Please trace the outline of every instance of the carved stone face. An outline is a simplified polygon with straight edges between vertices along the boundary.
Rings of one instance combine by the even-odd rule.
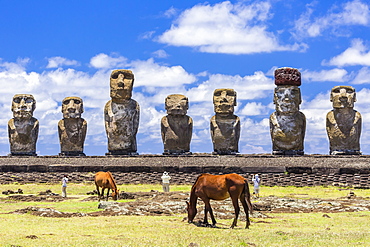
[[[81,98],[77,97],[66,97],[62,102],[62,108],[63,118],[81,118],[81,114],[83,113],[83,102]]]
[[[236,106],[236,92],[232,89],[217,89],[214,91],[213,102],[214,106],[214,110],[216,114],[225,114],[230,115],[228,114],[233,114],[234,110],[234,106]]]
[[[183,116],[187,114],[188,106],[188,99],[186,96],[178,94],[168,95],[165,101],[165,106],[168,115],[181,115]]]
[[[129,70],[115,70],[111,73],[110,82],[110,95],[112,99],[122,100],[126,100],[131,99],[134,80],[134,76],[132,72]]]
[[[14,95],[12,102],[12,107],[13,117],[16,118],[31,118],[36,107],[36,101],[32,95],[28,94],[16,94],[18,95]]]
[[[333,102],[333,108],[353,108],[354,106],[354,102],[356,102],[356,95],[355,90],[353,87],[349,86],[337,86],[332,88],[331,92],[330,101]]]
[[[277,112],[286,113],[293,113],[299,111],[299,106],[301,102],[301,96],[300,89],[296,86],[279,86],[275,88],[274,95],[274,102],[276,109]]]

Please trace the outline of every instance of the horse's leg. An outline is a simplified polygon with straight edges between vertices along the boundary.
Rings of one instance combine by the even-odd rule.
[[[101,196],[104,201],[104,195],[105,189],[106,188],[102,187],[101,192]]]
[[[110,188],[108,188],[107,193],[107,197],[106,201],[108,201],[109,196]]]
[[[243,192],[240,196],[240,200],[242,203],[242,205],[244,209],[244,211],[246,215],[246,229],[248,229],[250,224],[249,214],[249,210],[248,205],[245,198],[245,194]]]
[[[101,198],[100,194],[101,195],[99,191],[99,187],[96,183],[96,189],[98,194],[98,198],[99,202]]]
[[[204,199],[202,198],[203,201],[205,205],[204,212],[204,217],[203,224],[208,225],[208,216],[207,218],[208,210],[208,206],[206,205],[209,205],[209,199]]]
[[[214,217],[212,208],[210,204],[210,199],[206,198],[207,199],[203,200],[205,204],[205,214],[204,223],[207,224],[208,224],[207,213],[208,211],[210,214],[210,216],[212,221],[212,225],[215,226],[217,222],[216,223],[215,217]]]
[[[233,227],[237,226],[237,221],[240,210],[239,204],[238,201],[238,196],[234,195],[231,195],[232,202],[234,207],[235,213],[235,217],[233,222],[230,228],[235,228]]]

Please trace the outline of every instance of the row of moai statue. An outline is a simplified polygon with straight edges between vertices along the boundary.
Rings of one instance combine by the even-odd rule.
[[[299,86],[301,85],[301,73],[295,68],[280,68],[275,71],[275,79],[274,102],[276,111],[270,115],[270,131],[272,142],[272,154],[279,155],[304,155],[304,141],[306,126],[306,116],[298,110],[301,103],[301,94]],[[104,110],[105,127],[108,140],[108,155],[138,155],[136,137],[139,125],[140,106],[132,97],[134,74],[129,70],[115,70],[111,73],[110,82],[110,94],[111,100],[106,103]],[[336,86],[331,91],[330,100],[334,107],[326,116],[326,128],[330,145],[330,154],[357,155],[361,154],[359,141],[361,132],[361,114],[353,109],[356,98],[355,88],[349,86]],[[214,90],[213,101],[215,114],[210,120],[210,131],[214,150],[213,154],[228,155],[237,154],[240,135],[240,118],[234,114],[234,107],[237,103],[236,98],[237,94],[235,90],[223,88]],[[168,114],[161,119],[161,132],[165,155],[176,155],[191,154],[190,148],[193,126],[193,119],[186,114],[189,106],[188,98],[180,94],[171,94],[165,100],[165,107]],[[29,94],[18,94],[13,97],[12,106],[13,118],[9,120],[8,129],[11,155],[23,155],[32,156],[36,155],[36,144],[38,136],[39,122],[32,116],[37,104],[35,98]],[[63,119],[58,122],[58,129],[61,151],[58,155],[65,156],[84,156],[83,150],[87,129],[87,122],[81,116],[83,112],[83,100],[78,97],[67,97],[62,102]]]

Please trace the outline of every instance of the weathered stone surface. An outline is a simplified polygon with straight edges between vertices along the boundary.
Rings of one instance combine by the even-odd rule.
[[[68,171],[69,181],[73,183],[87,182],[91,184],[91,188],[95,189],[93,182],[94,174],[98,171],[112,171],[118,184],[160,184],[163,171],[171,172],[171,184],[192,184],[201,173],[208,172],[214,174],[237,173],[249,179],[252,174],[259,173],[262,179],[262,184],[266,186],[315,186],[319,185],[352,186],[358,188],[370,188],[369,172],[370,156],[360,155],[351,156],[347,155],[338,156],[326,155],[310,155],[287,157],[272,155],[255,155],[221,156],[198,154],[187,156],[139,155],[134,157],[126,156],[115,157],[111,156],[77,157],[44,156],[28,157],[10,156],[12,157],[0,156],[0,180],[4,183],[59,183],[62,176]]]
[[[137,148],[136,135],[138,130],[140,110],[139,104],[131,98],[134,80],[134,74],[129,70],[115,70],[111,73],[110,82],[110,95],[112,99],[108,101],[104,108],[105,124],[106,133],[108,138],[108,151],[107,155],[137,155]]]
[[[330,100],[333,104],[334,109],[329,112],[326,117],[326,129],[330,145],[330,154],[334,155],[343,154],[361,154],[360,147],[360,140],[362,120],[361,114],[355,110],[353,108],[356,101],[356,96],[355,89],[350,86],[337,86],[332,88],[331,93]]]
[[[300,86],[301,84],[301,73],[297,70],[299,69],[284,67],[282,68],[276,69],[274,75],[275,73],[275,85],[279,86],[282,85]]]
[[[161,133],[164,146],[164,154],[190,154],[190,144],[192,135],[193,123],[192,118],[186,115],[188,108],[188,99],[186,96],[179,94],[168,95],[165,101],[165,105],[168,115],[163,117],[161,120]]]
[[[232,89],[215,89],[213,97],[214,110],[216,114],[211,118],[210,123],[210,129],[213,146],[214,150],[214,154],[235,154],[239,152],[238,148],[238,144],[240,135],[240,118],[234,114],[234,106],[236,106],[236,91]]]
[[[39,125],[39,121],[33,117],[33,113],[36,107],[36,100],[32,95],[28,94],[18,94],[13,96],[12,105],[13,118],[9,120],[8,125],[8,130],[10,146],[11,155],[17,155],[36,156],[36,144],[38,137]]]
[[[58,131],[61,149],[60,155],[71,156],[84,156],[85,154],[83,153],[84,145],[87,129],[87,122],[81,116],[83,112],[83,102],[81,98],[77,97],[66,97],[62,102],[62,107],[63,119],[59,121],[58,126]]]
[[[300,155],[304,154],[304,141],[306,125],[306,119],[304,114],[298,110],[301,102],[301,94],[298,86],[293,86],[289,83],[285,84],[282,83],[274,89],[274,102],[276,110],[270,116],[270,130],[273,147],[273,154],[282,155]],[[287,78],[291,77],[291,71],[297,71],[294,69],[290,70],[287,68],[283,68],[277,73],[279,77],[286,78],[281,74],[287,72],[288,74]],[[295,77],[289,80],[294,81]]]

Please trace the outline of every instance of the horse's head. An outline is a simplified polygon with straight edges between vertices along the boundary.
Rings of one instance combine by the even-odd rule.
[[[197,213],[197,211],[196,206],[192,207],[189,202],[186,201],[187,206],[188,218],[188,223],[193,223],[193,219],[194,219]]]
[[[113,190],[112,195],[113,200],[115,200],[119,199],[119,190],[117,189],[118,190]]]

